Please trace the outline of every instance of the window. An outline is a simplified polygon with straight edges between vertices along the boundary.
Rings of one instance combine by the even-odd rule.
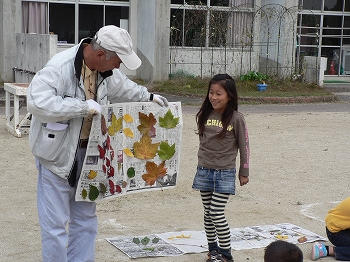
[[[63,4],[60,0],[37,1],[22,1],[23,25],[23,33],[52,33],[58,35],[58,44],[77,44],[82,38],[89,37],[93,37],[97,30],[103,26],[112,24],[124,28],[128,30],[129,12],[129,0],[115,0],[111,1],[105,0],[65,0]]]
[[[322,4],[322,0],[299,0],[299,7],[301,7],[301,9],[308,10],[321,10]]]
[[[54,4],[50,4],[49,15],[50,20],[49,27],[49,32],[58,35],[58,39],[59,43],[63,43],[65,44],[70,43],[70,44],[74,43],[75,39],[75,4],[58,4],[52,3]],[[62,21],[64,21],[64,26],[62,25]]]
[[[250,37],[251,33],[254,13],[253,4],[254,0],[228,0],[186,1],[186,5],[182,0],[171,0],[171,17],[170,21],[171,25],[170,46],[177,46],[200,47],[236,47],[249,46],[251,41]],[[240,4],[237,6],[234,4]]]

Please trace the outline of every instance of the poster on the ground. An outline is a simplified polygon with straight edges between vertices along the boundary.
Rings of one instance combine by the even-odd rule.
[[[183,254],[207,252],[208,248],[206,236],[204,231],[190,231],[168,232],[146,236],[122,236],[106,238],[107,241],[116,247],[130,258],[183,255]],[[290,243],[299,244],[308,243],[318,241],[327,241],[327,239],[319,235],[301,227],[288,223],[281,223],[282,224],[252,226],[239,228],[230,228],[231,242],[231,248],[234,250],[244,250],[258,248],[263,248],[267,246],[272,242],[278,240],[282,240]]]
[[[180,149],[182,138],[182,114],[180,102],[170,102],[168,107],[162,107],[152,102],[134,102],[130,103],[119,103],[103,106],[101,115],[94,116],[85,158],[75,196],[77,201],[87,201],[92,202],[122,196],[126,194],[155,190],[172,188],[176,186],[179,171]]]

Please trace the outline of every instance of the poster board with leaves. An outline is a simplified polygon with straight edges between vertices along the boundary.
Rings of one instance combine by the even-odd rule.
[[[129,103],[120,103],[103,106],[101,115],[94,116],[85,158],[75,196],[77,201],[97,201],[122,196],[129,193],[143,192],[149,190],[172,188],[176,186],[179,171],[180,149],[182,138],[182,114],[180,102],[170,102],[168,107],[162,107],[152,102],[133,102]]]

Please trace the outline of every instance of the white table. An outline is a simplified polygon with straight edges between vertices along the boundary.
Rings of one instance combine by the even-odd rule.
[[[31,114],[27,113],[21,120],[19,112],[20,108],[20,98],[21,96],[26,98],[27,92],[27,88],[29,85],[29,83],[4,83],[4,89],[6,92],[6,107],[5,111],[6,119],[6,129],[12,134],[17,137],[21,137],[23,133],[24,134],[28,134],[30,126],[30,120]],[[11,98],[13,95],[13,114],[11,114]]]

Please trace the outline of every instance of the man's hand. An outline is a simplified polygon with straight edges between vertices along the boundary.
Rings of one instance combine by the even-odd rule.
[[[92,99],[90,99],[85,102],[87,102],[89,107],[89,111],[88,114],[90,115],[101,114],[102,110],[101,105],[97,103],[97,102]]]
[[[161,106],[168,106],[168,102],[166,98],[162,96],[155,94],[151,94],[150,100],[157,103]]]

